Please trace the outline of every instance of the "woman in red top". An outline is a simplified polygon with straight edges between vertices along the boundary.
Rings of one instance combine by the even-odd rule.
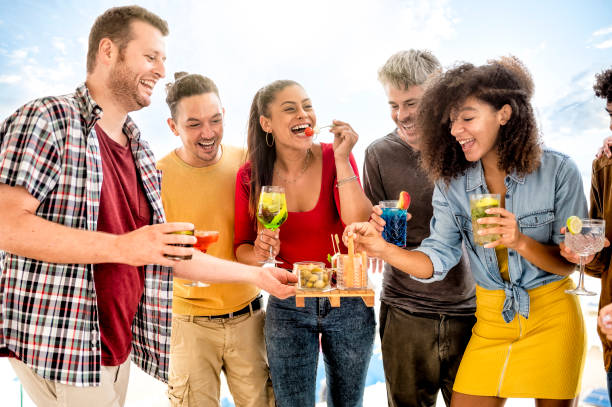
[[[359,183],[357,167],[351,153],[358,136],[348,123],[335,120],[330,131],[335,135],[333,144],[315,144],[304,129],[316,127],[316,117],[309,97],[300,85],[292,81],[275,81],[257,92],[252,103],[248,127],[248,161],[238,172],[236,185],[235,246],[237,259],[243,263],[258,264],[267,258],[271,246],[274,255],[283,262],[282,267],[292,268],[294,261],[326,261],[327,254],[332,252],[330,233],[342,233],[344,225],[358,220],[367,221],[372,208]],[[305,308],[296,308],[294,298],[283,300],[269,296],[265,330],[268,357],[277,406],[315,405],[316,370],[320,335],[326,365],[328,406],[358,406],[362,404],[363,391],[374,335],[375,324],[373,310],[365,306],[361,298],[343,299],[341,307],[331,308],[328,298],[306,298]],[[275,232],[258,227],[255,215],[260,189],[263,185],[279,185],[284,187],[289,212],[287,221]]]

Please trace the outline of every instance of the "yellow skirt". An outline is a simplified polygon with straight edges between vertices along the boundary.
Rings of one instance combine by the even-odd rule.
[[[580,306],[577,296],[564,293],[566,289],[573,288],[573,282],[568,278],[527,291],[530,297],[529,319],[525,319],[517,313],[513,321],[506,323],[503,319],[501,313],[505,295],[503,290],[487,290],[477,285],[476,294],[477,305],[476,312],[477,321],[472,332],[472,336],[462,359],[456,378],[453,390],[465,394],[511,398],[572,399],[579,394],[586,350],[586,334]]]

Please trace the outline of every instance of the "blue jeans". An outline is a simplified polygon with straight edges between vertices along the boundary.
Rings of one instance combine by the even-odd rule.
[[[328,298],[305,298],[305,306],[301,308],[296,307],[294,297],[283,300],[270,296],[268,300],[265,327],[265,335],[269,365],[276,401],[278,407],[309,407],[315,405],[316,372],[319,352],[319,333],[321,337],[321,346],[324,357],[327,382],[327,406],[332,407],[357,407],[362,405],[364,387],[375,333],[375,320],[373,308],[366,306],[361,298],[342,298],[340,307],[331,307]]]

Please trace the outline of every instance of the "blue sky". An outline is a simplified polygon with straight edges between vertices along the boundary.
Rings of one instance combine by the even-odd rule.
[[[594,152],[604,137],[610,135],[602,101],[595,98],[591,89],[595,73],[612,65],[612,5],[610,1],[518,1],[510,2],[473,1],[340,0],[331,1],[160,1],[137,2],[167,19],[171,31],[167,41],[167,82],[174,71],[183,70],[205,74],[217,82],[227,114],[225,142],[244,146],[248,111],[253,96],[258,88],[276,79],[289,78],[302,83],[312,99],[321,126],[336,118],[350,122],[361,136],[354,153],[360,164],[365,146],[392,129],[384,93],[376,78],[376,71],[393,52],[409,48],[429,48],[447,67],[460,60],[480,64],[491,58],[511,54],[521,58],[531,71],[536,84],[534,102],[544,140],[550,146],[570,154],[576,159],[587,182]],[[86,36],[95,17],[107,8],[133,2],[29,1],[13,2],[0,0],[0,117],[4,118],[26,101],[44,95],[68,93],[85,79]],[[165,123],[168,114],[163,87],[157,86],[151,106],[133,115],[159,158],[178,145],[179,140],[170,133]],[[331,141],[330,135],[321,135],[322,141]]]

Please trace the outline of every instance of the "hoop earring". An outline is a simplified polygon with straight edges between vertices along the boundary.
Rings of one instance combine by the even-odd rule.
[[[265,141],[267,146],[271,148],[272,147],[274,146],[274,142],[275,142],[274,136],[270,133],[266,132]],[[270,142],[269,139],[270,134],[272,136],[272,140]]]

